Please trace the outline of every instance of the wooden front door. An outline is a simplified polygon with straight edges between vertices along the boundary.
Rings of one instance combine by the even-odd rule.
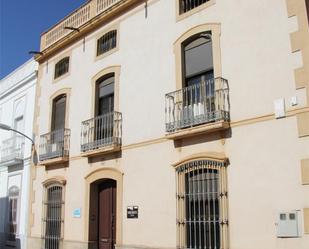
[[[116,242],[116,181],[112,180],[107,180],[99,185],[99,202],[98,200],[99,208],[99,217],[98,215],[99,220],[98,229],[99,229],[98,234],[98,241],[99,249],[113,249]]]

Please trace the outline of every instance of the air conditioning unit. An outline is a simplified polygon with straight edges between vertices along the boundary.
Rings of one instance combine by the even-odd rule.
[[[289,212],[281,212],[278,214],[277,233],[277,237],[282,238],[291,238],[300,237],[301,235],[301,233],[299,223],[299,215],[297,211],[291,211]]]

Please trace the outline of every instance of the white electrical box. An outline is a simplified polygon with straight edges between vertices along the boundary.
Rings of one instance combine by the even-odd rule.
[[[274,106],[275,116],[278,120],[278,118],[282,118],[286,116],[285,109],[285,102],[284,98],[282,98],[280,99],[274,100]]]
[[[298,223],[298,214],[296,211],[293,211],[289,212],[280,212],[278,216],[277,235],[277,237],[287,238],[290,237],[299,237],[301,236]]]
[[[291,96],[291,106],[297,106],[298,104],[298,100],[297,96],[293,96],[292,98]]]

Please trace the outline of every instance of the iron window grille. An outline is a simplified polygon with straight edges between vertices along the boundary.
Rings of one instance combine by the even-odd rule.
[[[228,232],[227,195],[227,188],[226,184],[227,180],[225,163],[220,161],[204,160],[196,160],[184,164],[176,168],[176,175],[177,223],[177,248],[186,249],[228,249]]]
[[[63,75],[69,71],[69,62],[70,58],[68,57],[66,57],[60,60],[60,61],[56,63],[55,68],[54,77],[55,79]]]
[[[102,37],[97,40],[97,56],[98,56],[107,52],[111,50],[117,46],[117,30],[112,30],[103,35]]]
[[[209,1],[210,0],[179,0],[180,14],[186,13],[187,12],[205,3]]]
[[[42,244],[43,242],[42,249],[58,249],[62,248],[63,233],[64,217],[64,187],[58,184],[53,184],[45,188],[45,192],[43,204],[43,215],[42,224],[43,222],[42,229],[43,227],[42,236]]]

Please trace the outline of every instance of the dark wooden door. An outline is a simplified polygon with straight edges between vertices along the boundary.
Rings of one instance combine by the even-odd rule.
[[[99,249],[113,249],[116,241],[116,213],[116,182],[113,180],[105,180],[99,187],[99,221],[98,228],[99,226],[98,239]]]

